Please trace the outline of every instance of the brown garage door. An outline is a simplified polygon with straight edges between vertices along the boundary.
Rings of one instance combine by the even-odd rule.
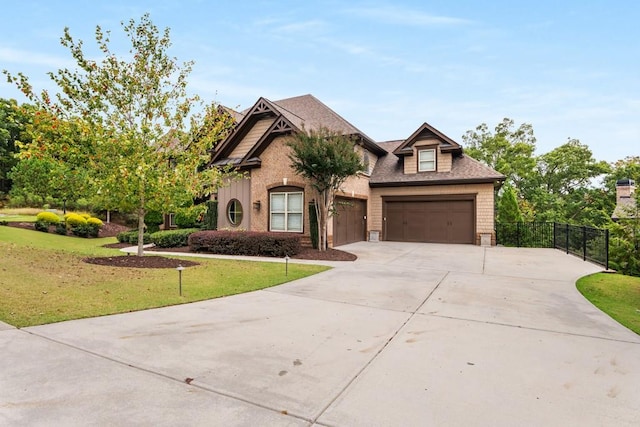
[[[474,243],[474,200],[440,200],[436,201],[385,201],[386,235],[386,240],[397,241],[443,243]]]
[[[333,218],[333,246],[337,246],[364,240],[366,239],[366,201],[358,199],[341,198],[336,198],[336,213]]]

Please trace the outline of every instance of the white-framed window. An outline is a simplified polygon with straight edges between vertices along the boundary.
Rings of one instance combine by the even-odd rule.
[[[177,227],[175,221],[175,213],[169,213],[168,216],[168,223],[170,228],[174,228]]]
[[[418,151],[418,172],[435,171],[436,169],[436,153],[435,149],[424,149]]]
[[[303,232],[303,192],[272,192],[270,195],[270,231],[299,232]]]

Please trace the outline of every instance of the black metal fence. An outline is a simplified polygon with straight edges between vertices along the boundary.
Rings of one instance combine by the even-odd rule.
[[[597,264],[609,269],[609,230],[575,225],[546,222],[531,222],[529,223],[496,223],[496,239],[497,243],[505,246],[554,248],[559,249]]]

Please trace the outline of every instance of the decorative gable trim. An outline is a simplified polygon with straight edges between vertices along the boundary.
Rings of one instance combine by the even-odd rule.
[[[294,128],[292,124],[287,120],[283,117],[279,117],[271,128],[270,132],[275,133],[288,133],[294,131]]]
[[[282,115],[280,115],[246,155],[240,166],[245,167],[253,166],[256,164],[248,161],[252,159],[259,159],[259,157],[272,141],[278,136],[289,134],[299,131],[287,118]]]
[[[265,99],[261,97],[247,115],[260,114],[269,113],[278,114],[273,106]]]
[[[244,116],[240,122],[236,126],[232,132],[219,146],[213,153],[210,163],[212,165],[229,157],[233,151],[251,129],[259,120],[269,116],[277,116],[281,114],[266,98],[260,97]]]
[[[393,154],[400,156],[414,155],[413,147],[416,142],[427,139],[435,139],[439,141],[439,147],[442,152],[451,152],[462,153],[462,147],[456,142],[433,127],[425,122],[408,138],[393,151]]]

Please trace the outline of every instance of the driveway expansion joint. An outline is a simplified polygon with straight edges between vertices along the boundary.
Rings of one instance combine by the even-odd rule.
[[[385,342],[382,346],[362,367],[353,377],[330,401],[319,413],[312,421],[316,424],[318,420],[337,399],[347,391],[347,390],[362,374],[379,356],[399,334],[402,329],[413,319],[418,312],[430,298],[443,281],[445,280],[449,273],[448,270],[440,279],[436,285],[428,294],[415,310],[409,312],[410,314],[394,332]]]
[[[246,399],[230,393],[218,390],[198,384],[197,378],[179,378],[136,365],[120,360],[80,347],[39,334],[31,331],[21,330],[21,332],[43,339],[92,356],[101,359],[148,374],[176,382],[186,387],[193,387],[211,393],[231,399],[239,401],[286,416],[309,422],[313,422],[309,418],[295,414],[288,410],[281,408],[275,408]]]
[[[464,321],[505,327],[551,333],[555,334],[603,340],[623,343],[640,345],[640,341],[635,341],[611,338],[593,335],[583,334],[572,332],[563,331],[519,325],[497,322],[467,318],[450,316],[441,315],[433,313],[416,313],[423,316],[430,316],[445,319]]]

